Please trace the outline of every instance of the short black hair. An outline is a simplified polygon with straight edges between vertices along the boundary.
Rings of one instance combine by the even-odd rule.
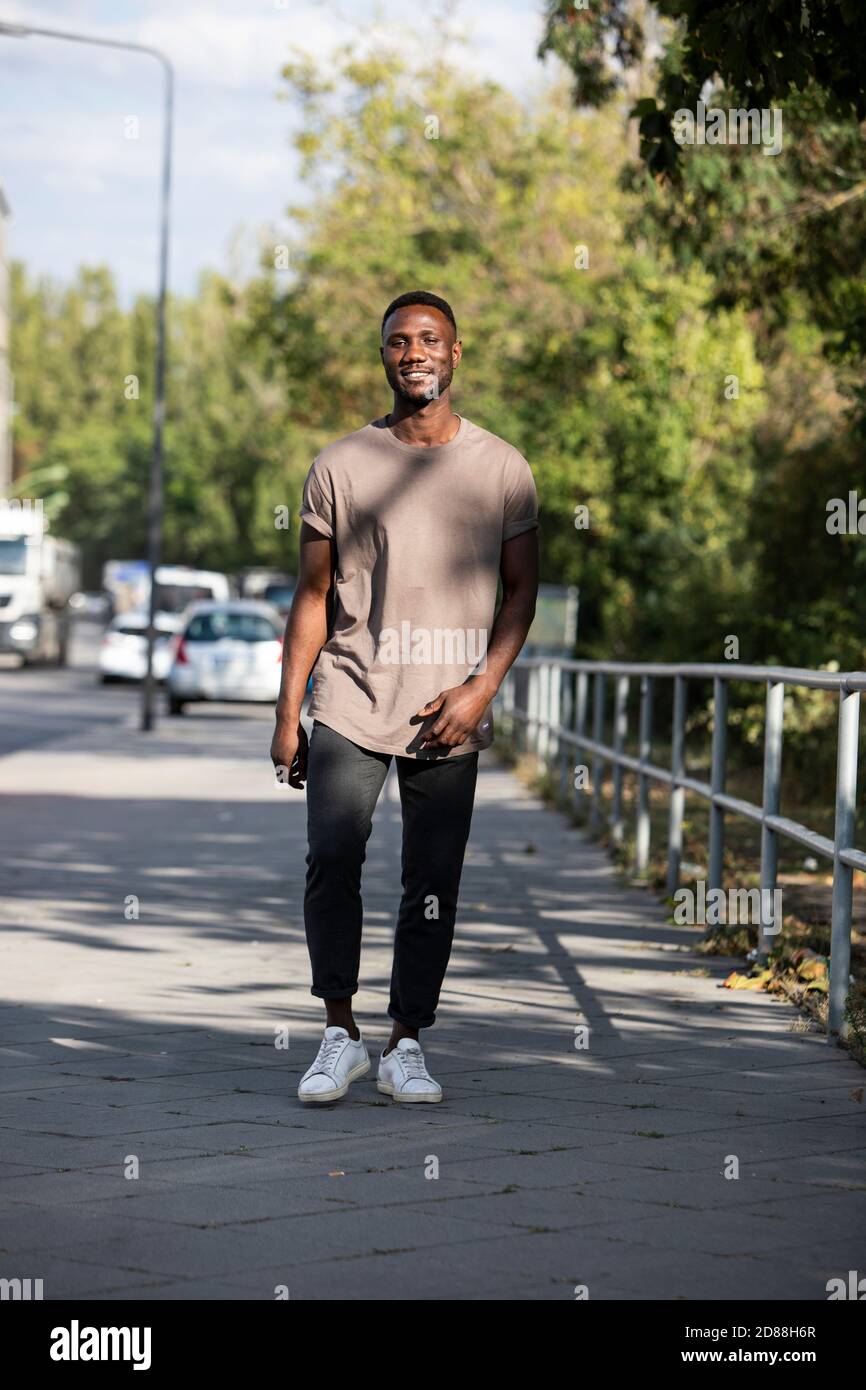
[[[456,320],[450,305],[442,298],[430,292],[419,290],[404,293],[390,303],[383,316],[381,330],[383,335],[385,324],[392,313],[401,308],[418,304],[433,307],[440,311],[450,322],[454,328],[456,338],[457,332]]]

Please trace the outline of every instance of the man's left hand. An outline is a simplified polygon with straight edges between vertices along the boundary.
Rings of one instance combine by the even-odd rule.
[[[476,728],[496,691],[477,677],[470,677],[466,682],[459,686],[444,691],[417,712],[417,717],[425,718],[437,712],[439,717],[422,737],[421,748],[453,747],[462,745]]]

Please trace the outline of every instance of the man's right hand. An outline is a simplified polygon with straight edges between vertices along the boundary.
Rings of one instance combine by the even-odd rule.
[[[299,721],[296,727],[291,723],[278,724],[271,743],[270,755],[276,771],[277,780],[297,789],[303,789],[307,776],[308,754],[308,737],[303,727]]]

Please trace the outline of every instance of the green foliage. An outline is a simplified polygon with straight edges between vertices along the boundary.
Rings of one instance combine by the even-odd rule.
[[[817,87],[833,115],[845,120],[866,118],[866,77],[862,57],[866,43],[866,9],[856,0],[741,0],[734,6],[724,0],[656,0],[652,9],[641,0],[590,0],[581,8],[573,0],[547,0],[544,33],[538,54],[556,52],[574,74],[574,102],[599,107],[627,84],[626,75],[646,60],[648,45],[661,16],[665,51],[656,88],[642,92],[633,112],[640,118],[645,157],[652,173],[675,172],[681,154],[669,126],[676,109],[694,107],[707,84],[728,90],[740,105],[765,109]]]
[[[860,666],[866,609],[863,548],[856,536],[827,536],[824,507],[862,480],[860,391],[864,342],[862,142],[836,96],[817,88],[787,94],[784,155],[721,147],[688,149],[675,193],[633,161],[615,91],[622,82],[632,102],[652,75],[641,54],[656,21],[647,7],[622,4],[571,12],[601,107],[575,109],[563,79],[527,106],[435,51],[412,65],[401,50],[345,48],[322,69],[302,53],[283,70],[286,95],[301,112],[296,142],[309,195],[293,213],[287,270],[263,233],[260,270],[246,283],[205,274],[194,298],[171,301],[167,436],[165,558],[229,569],[260,562],[293,568],[301,481],[316,451],[391,407],[379,357],[381,315],[390,299],[409,288],[429,288],[453,302],[464,347],[454,406],[521,449],[534,467],[541,501],[543,580],[580,586],[580,653],[633,658],[719,660],[727,634],[737,634],[743,661]],[[68,290],[31,280],[19,266],[12,285],[17,485],[51,486],[57,528],[85,544],[93,582],[105,557],[144,554],[152,389],[153,312],[147,299],[122,312],[106,270],[82,269]],[[583,28],[617,12],[622,30],[619,75]],[[686,51],[682,25],[668,40],[657,96]],[[277,507],[289,508],[293,531],[274,528]],[[588,507],[589,529],[575,527],[575,508]],[[140,381],[137,399],[124,392],[130,374]]]
[[[109,271],[82,269],[67,290],[43,281],[31,284],[22,265],[11,270],[12,335],[17,407],[15,435],[16,494],[43,498],[54,529],[84,546],[88,583],[98,584],[102,563],[109,558],[144,556],[147,536],[147,492],[152,436],[154,336],[153,306],[142,298],[126,313],[118,307]],[[288,472],[286,382],[254,331],[257,286],[238,290],[216,275],[203,277],[196,300],[171,302],[165,469],[164,559],[229,569],[258,562],[293,567],[295,555],[293,533],[274,528],[275,507],[298,508],[298,482]]]

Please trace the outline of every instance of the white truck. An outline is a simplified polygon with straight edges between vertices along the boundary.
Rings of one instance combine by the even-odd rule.
[[[49,534],[41,507],[16,500],[0,499],[0,653],[19,654],[22,664],[39,661],[65,665],[67,658],[70,618],[69,599],[81,587],[81,555],[78,545]]]

